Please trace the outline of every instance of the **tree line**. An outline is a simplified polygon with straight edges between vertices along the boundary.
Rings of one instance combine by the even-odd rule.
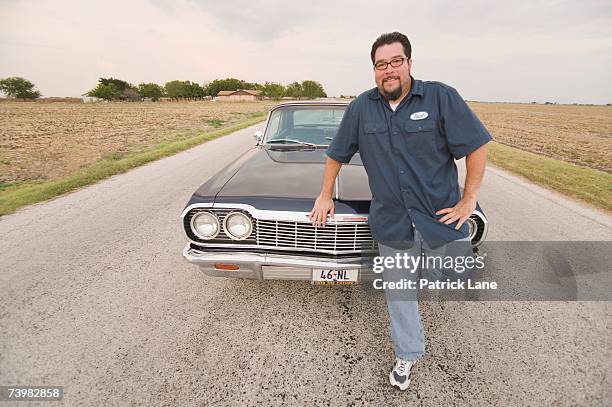
[[[0,79],[0,91],[9,97],[20,99],[35,99],[40,97],[41,93],[35,89],[35,85],[27,79],[20,77],[9,77]]]
[[[291,83],[286,86],[276,82],[252,83],[235,78],[217,79],[202,86],[196,82],[175,80],[168,82],[163,86],[155,83],[142,83],[136,86],[122,80],[113,78],[100,78],[96,87],[84,95],[109,100],[131,100],[147,98],[155,101],[163,97],[175,99],[199,99],[207,96],[214,97],[221,91],[235,91],[240,89],[261,91],[262,96],[277,99],[284,97],[303,98],[327,97],[326,93],[320,83],[312,80]]]
[[[217,79],[205,84],[201,85],[196,82],[175,80],[166,83],[162,86],[155,83],[142,83],[135,85],[123,80],[110,77],[108,78],[99,78],[97,86],[83,95],[111,101],[118,100],[139,100],[146,98],[156,101],[163,97],[175,99],[200,99],[208,96],[213,97],[217,96],[220,91],[235,91],[240,89],[261,91],[261,95],[273,99],[279,99],[283,97],[302,98],[311,98],[327,97],[325,90],[319,82],[311,80],[290,83],[286,86],[276,82],[252,83],[235,78]],[[21,99],[35,99],[41,96],[40,92],[35,89],[35,85],[27,79],[19,77],[0,78],[0,91],[9,97]]]

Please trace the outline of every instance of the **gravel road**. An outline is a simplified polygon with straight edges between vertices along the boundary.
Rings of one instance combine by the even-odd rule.
[[[64,406],[141,405],[151,406],[244,405],[367,405],[379,406],[514,405],[610,405],[612,397],[612,302],[426,302],[420,304],[428,341],[428,355],[414,367],[412,388],[403,394],[387,384],[393,355],[384,296],[367,286],[343,287],[315,287],[306,282],[256,281],[208,278],[182,259],[181,251],[185,243],[179,216],[190,194],[205,180],[249,148],[257,125],[53,200],[23,209],[0,219],[0,385],[64,385]],[[612,240],[612,217],[530,184],[496,168],[489,167],[480,200],[492,224],[487,240]]]

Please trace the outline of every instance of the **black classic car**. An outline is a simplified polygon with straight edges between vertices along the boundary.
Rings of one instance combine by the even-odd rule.
[[[277,105],[269,113],[264,132],[255,132],[256,145],[245,154],[213,176],[194,193],[182,213],[183,227],[189,240],[182,254],[188,261],[197,265],[206,275],[258,279],[284,279],[309,280],[315,283],[352,283],[370,279],[373,275],[370,264],[378,252],[376,243],[372,238],[368,224],[368,215],[371,197],[367,176],[358,153],[341,170],[335,184],[335,216],[328,219],[326,227],[313,227],[309,214],[320,191],[325,160],[325,151],[336,132],[348,103],[344,101],[296,101]],[[486,238],[487,220],[479,206],[468,221],[473,247],[477,246]]]

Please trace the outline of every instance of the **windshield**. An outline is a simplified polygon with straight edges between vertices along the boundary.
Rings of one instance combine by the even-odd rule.
[[[264,141],[267,144],[300,146],[298,145],[313,146],[328,146],[331,140],[335,135],[337,131],[346,107],[342,106],[288,106],[275,109],[271,114],[266,130]]]

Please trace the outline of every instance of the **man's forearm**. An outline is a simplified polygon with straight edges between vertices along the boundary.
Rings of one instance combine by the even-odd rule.
[[[324,171],[323,182],[321,191],[320,196],[326,198],[332,198],[335,180],[341,168],[342,164],[340,162],[330,158],[331,157],[327,157]]]
[[[486,165],[487,153],[488,149],[487,144],[485,144],[466,156],[466,175],[463,198],[476,201],[483,179]]]

